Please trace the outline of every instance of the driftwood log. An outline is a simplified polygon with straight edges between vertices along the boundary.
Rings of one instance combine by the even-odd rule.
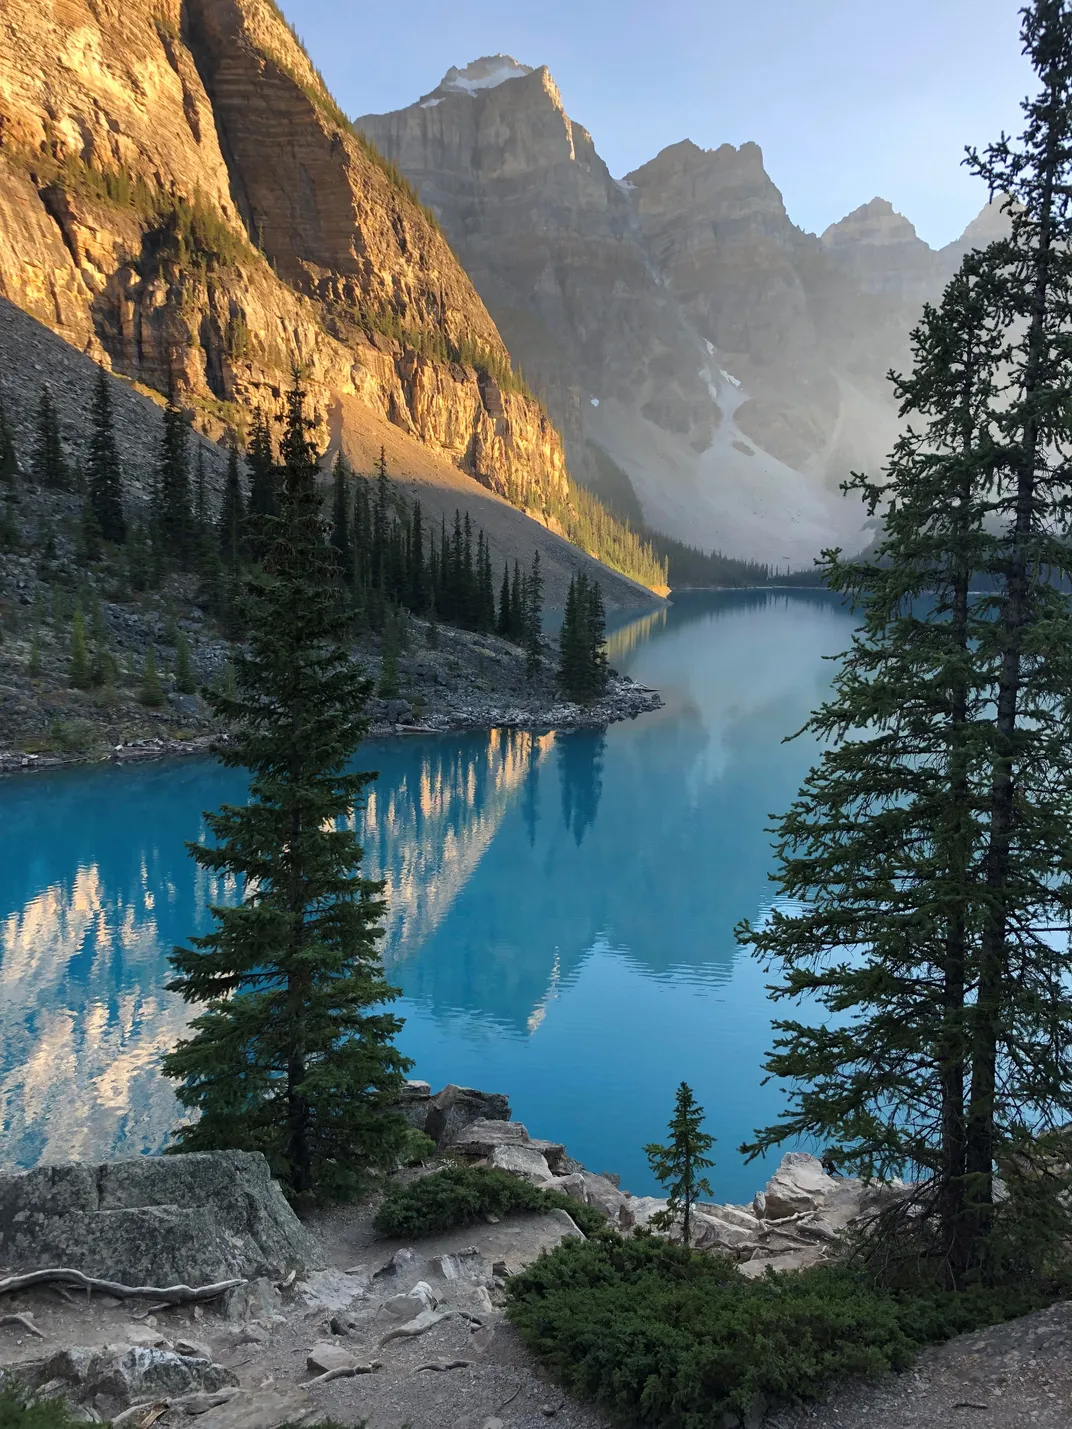
[[[321,1385],[339,1379],[353,1377],[374,1372],[381,1367],[382,1361],[374,1360],[367,1364],[361,1363],[350,1366],[335,1367],[304,1383],[301,1387],[306,1388],[316,1385]]]
[[[165,1305],[171,1305],[212,1300],[227,1291],[247,1283],[244,1279],[238,1278],[198,1287],[179,1285],[167,1287],[134,1287],[88,1276],[77,1270],[69,1268],[46,1268],[0,1279],[0,1296],[43,1284],[65,1284],[110,1295],[120,1299],[151,1298]]]

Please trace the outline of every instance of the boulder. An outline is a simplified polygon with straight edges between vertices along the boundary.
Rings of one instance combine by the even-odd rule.
[[[563,1144],[531,1138],[523,1124],[482,1118],[473,1122],[459,1131],[451,1145],[451,1150],[461,1155],[477,1159],[491,1159],[497,1149],[505,1147],[522,1148],[540,1155],[548,1166],[547,1176],[562,1170],[567,1159]]]
[[[336,1343],[326,1341],[314,1344],[308,1353],[305,1367],[316,1374],[321,1374],[337,1369],[352,1369],[358,1361],[355,1356]]]
[[[505,1170],[537,1185],[544,1185],[551,1180],[551,1172],[545,1157],[532,1146],[507,1144],[493,1147],[489,1159],[489,1164],[495,1168]]]
[[[775,1271],[794,1271],[810,1267],[821,1262],[824,1257],[822,1250],[817,1247],[788,1251],[771,1255],[761,1254],[739,1264],[736,1269],[748,1279],[758,1279],[764,1275],[768,1267]]]
[[[431,1088],[429,1083],[422,1081],[406,1081],[403,1086],[402,1092],[395,1108],[411,1126],[418,1130],[424,1130],[431,1107]]]
[[[609,1177],[586,1172],[572,1172],[567,1175],[556,1177],[549,1183],[549,1188],[559,1189],[573,1198],[602,1212],[612,1221],[619,1223],[623,1207],[635,1199],[623,1194]]]
[[[435,1310],[438,1300],[428,1283],[422,1280],[407,1292],[390,1297],[384,1301],[381,1308],[388,1314],[396,1318],[409,1321],[425,1310]]]
[[[755,1230],[751,1231],[713,1214],[694,1208],[691,1220],[690,1236],[693,1247],[702,1250],[722,1250],[728,1252],[737,1252],[743,1247],[756,1244],[759,1228],[758,1222],[755,1223]]]
[[[830,1194],[838,1190],[839,1181],[825,1173],[818,1158],[806,1153],[790,1152],[784,1155],[779,1166],[767,1185],[761,1201],[757,1196],[755,1207],[757,1215],[770,1221],[821,1209]]]
[[[666,1210],[668,1203],[666,1199],[654,1197],[630,1197],[625,1199],[619,1215],[620,1229],[627,1230],[648,1226],[653,1214]]]
[[[44,1165],[23,1173],[0,1175],[0,1262],[15,1272],[60,1265],[127,1284],[167,1286],[175,1283],[204,1284],[230,1278],[278,1277],[291,1269],[300,1271],[324,1265],[320,1246],[294,1215],[260,1153],[225,1151],[111,1161],[100,1164]]]
[[[172,1351],[140,1345],[125,1347],[69,1347],[57,1352],[34,1368],[27,1378],[36,1385],[59,1379],[72,1386],[75,1398],[82,1401],[92,1400],[109,1411],[141,1401],[179,1396],[201,1391],[212,1393],[240,1383],[234,1373],[206,1358],[184,1356]]]
[[[310,1416],[315,1408],[310,1402],[306,1393],[301,1387],[270,1386],[252,1390],[239,1390],[225,1405],[212,1409],[198,1419],[198,1429],[279,1429],[279,1426],[295,1424]]]
[[[508,1098],[501,1094],[487,1093],[450,1084],[429,1099],[427,1115],[421,1128],[441,1147],[452,1145],[463,1130],[477,1121],[508,1122],[510,1115]]]

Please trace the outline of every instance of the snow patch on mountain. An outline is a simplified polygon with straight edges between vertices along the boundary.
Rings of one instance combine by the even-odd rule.
[[[532,67],[520,63],[508,55],[498,54],[480,58],[461,69],[454,67],[448,70],[439,87],[443,90],[473,94],[479,91],[492,89],[512,79],[522,77],[533,72]]]

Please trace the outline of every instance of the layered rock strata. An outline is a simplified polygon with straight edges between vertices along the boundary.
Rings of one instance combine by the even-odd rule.
[[[541,408],[511,379],[505,346],[485,308],[436,225],[399,178],[351,130],[271,0],[67,0],[48,6],[10,0],[0,16],[0,294],[112,369],[162,392],[172,380],[214,436],[227,425],[241,429],[249,408],[261,405],[273,418],[294,364],[300,364],[319,415],[321,443],[361,447],[369,424],[390,425],[518,505],[538,511],[567,492],[565,459],[559,436]]]

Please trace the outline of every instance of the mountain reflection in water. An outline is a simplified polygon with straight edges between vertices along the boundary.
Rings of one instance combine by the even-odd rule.
[[[778,1110],[778,1089],[758,1085],[770,1034],[763,973],[734,943],[733,926],[769,904],[769,815],[786,806],[815,755],[810,738],[783,744],[826,690],[833,668],[820,657],[844,648],[852,623],[847,613],[825,594],[727,593],[689,594],[612,632],[612,662],[664,694],[664,709],[604,732],[415,735],[365,746],[360,761],[381,771],[361,820],[369,874],[385,879],[388,910],[385,958],[407,1020],[400,1043],[416,1064],[413,1075],[506,1091],[530,1131],[564,1141],[586,1164],[618,1170],[634,1191],[652,1186],[641,1146],[662,1133],[677,1081],[691,1081],[718,1137],[715,1189],[721,1197],[746,1197],[763,1175],[740,1164],[739,1140]],[[242,774],[202,761],[12,777],[0,784],[0,1109],[0,1162],[11,1165],[157,1150],[177,1117],[171,1089],[157,1074],[159,1055],[181,1035],[188,1009],[164,988],[170,947],[209,926],[208,904],[233,898],[235,890],[195,867],[183,842],[203,834],[202,810],[244,797]]]

